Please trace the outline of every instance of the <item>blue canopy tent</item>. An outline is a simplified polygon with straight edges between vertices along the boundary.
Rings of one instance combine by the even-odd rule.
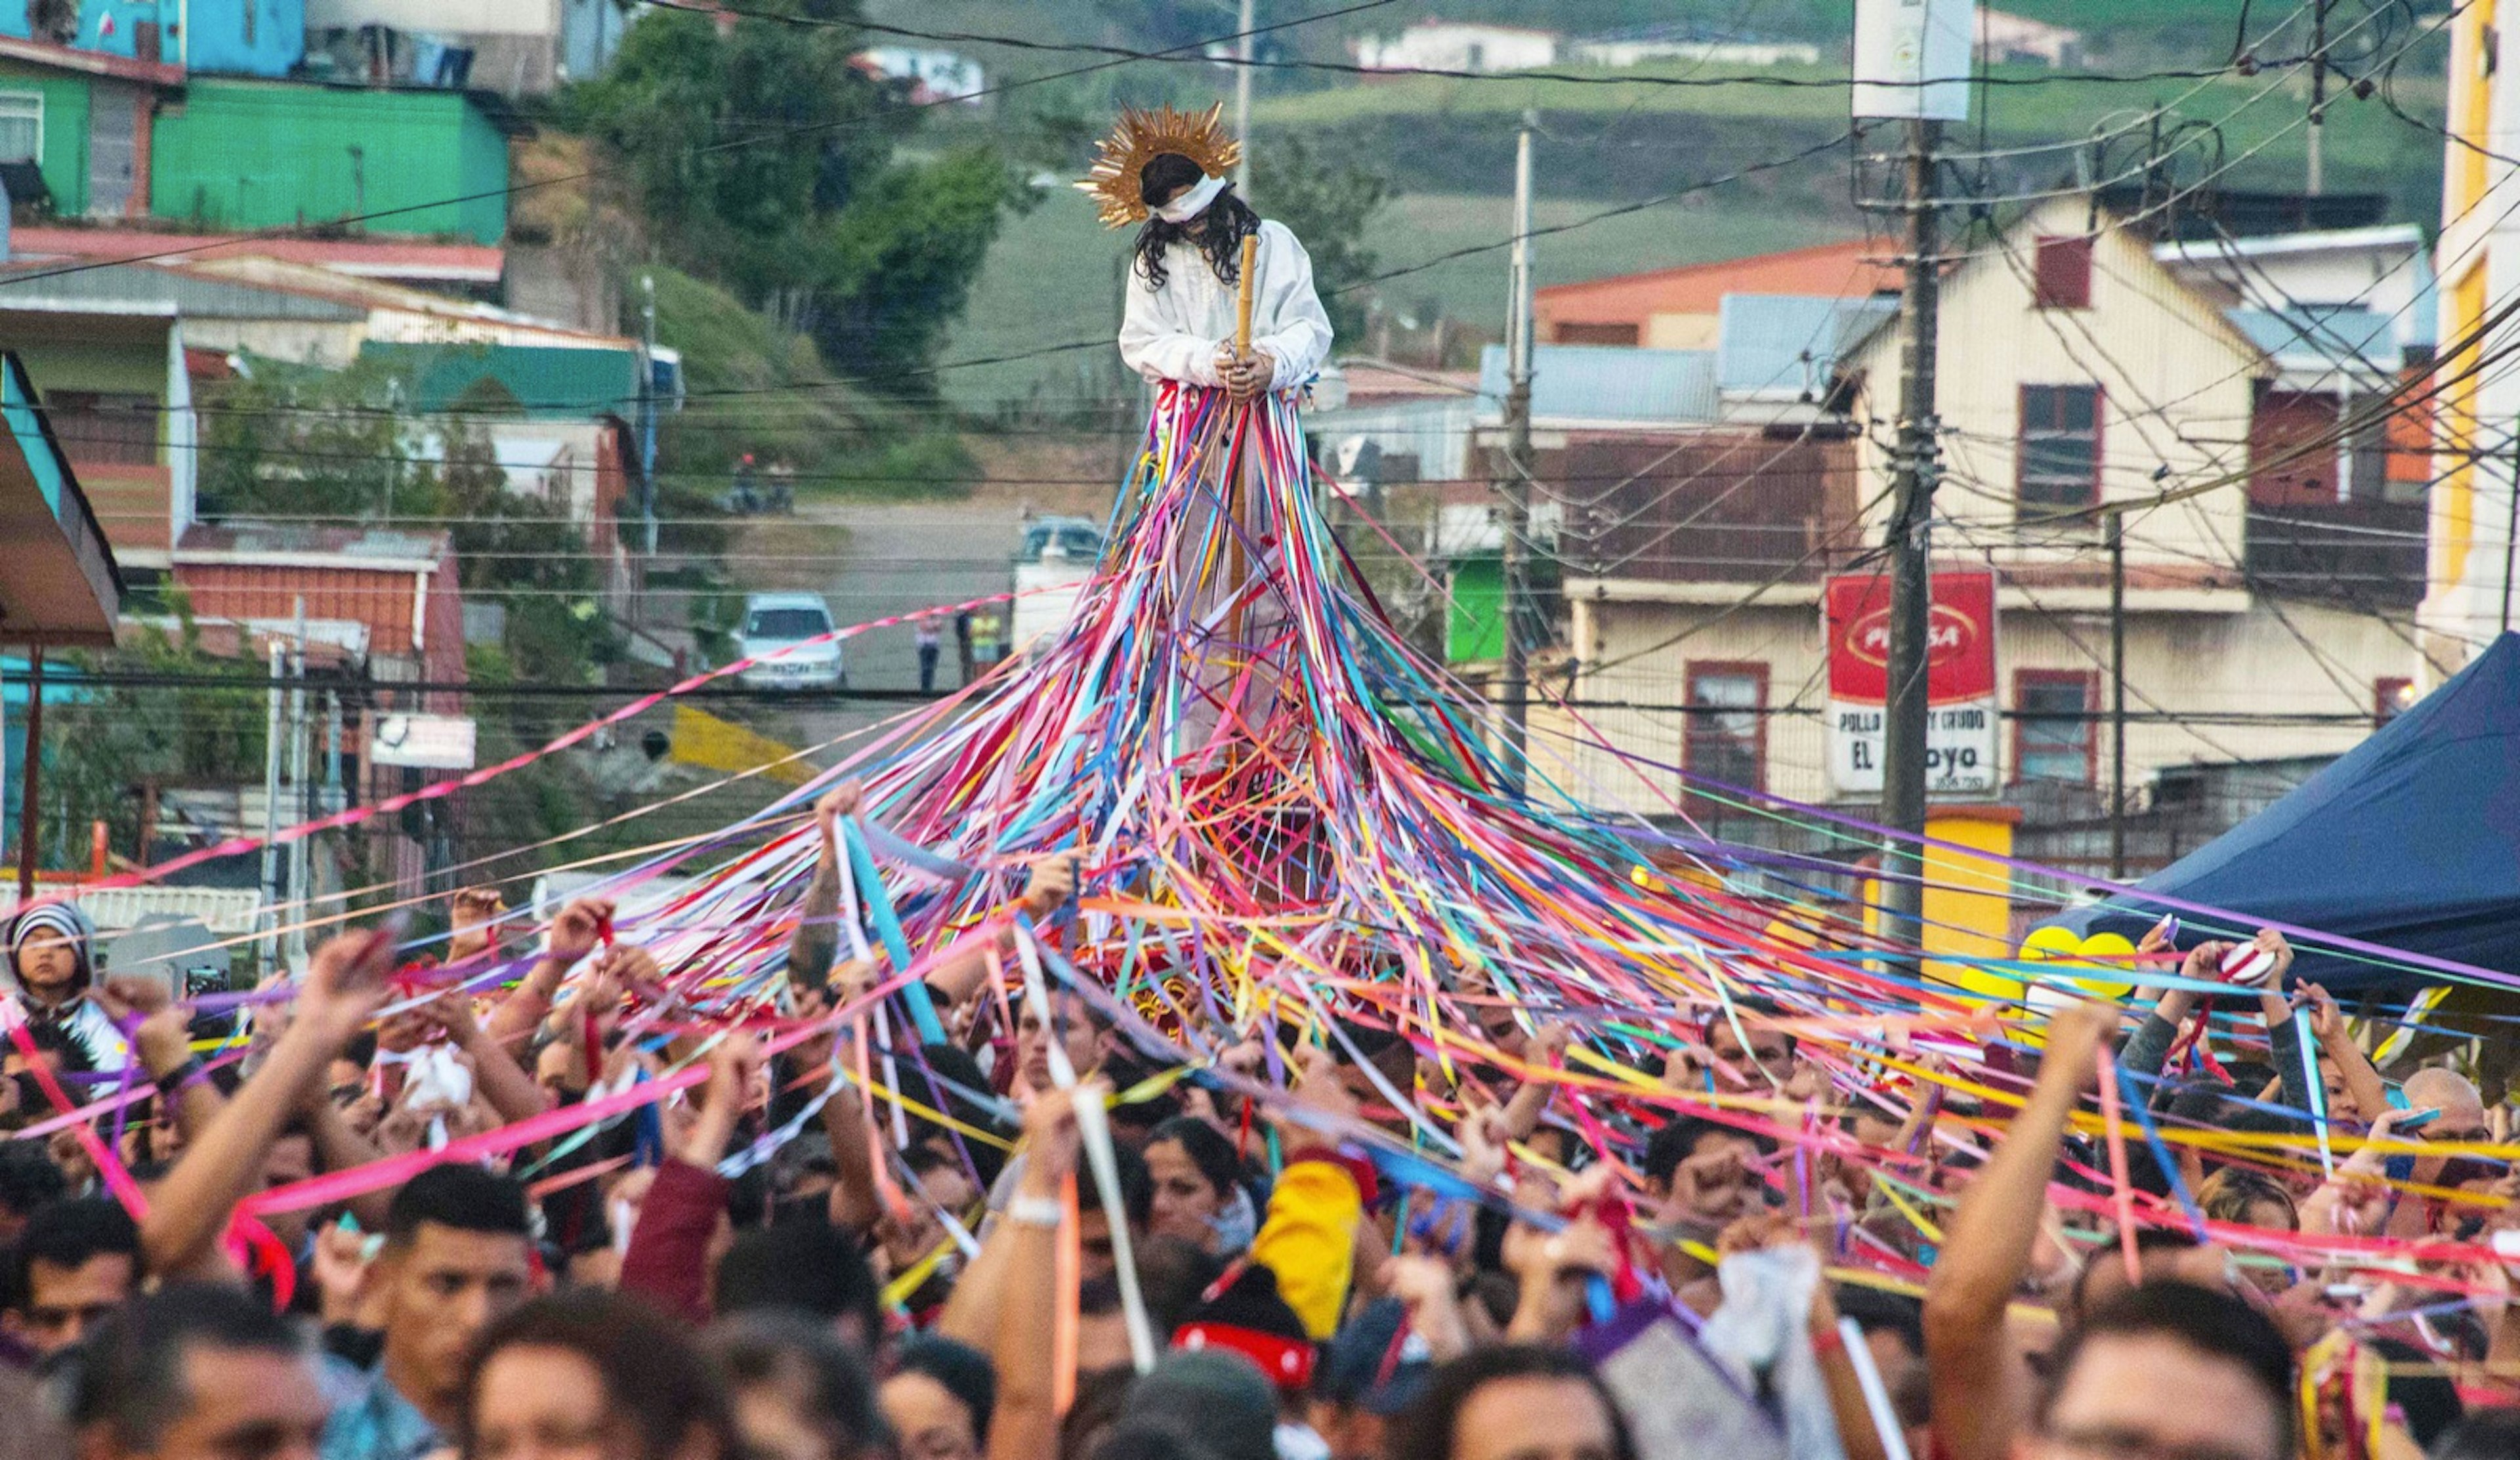
[[[2520,633],[2505,633],[2450,682],[2263,812],[2126,892],[2046,920],[2086,937],[2110,930],[2136,939],[2169,907],[2141,897],[2146,891],[2231,911],[2243,922],[2279,922],[2520,976]],[[2304,949],[2296,973],[2340,993],[2412,987],[2442,979],[2351,954]],[[2214,920],[2182,912],[2182,946],[2246,929],[2206,928]]]

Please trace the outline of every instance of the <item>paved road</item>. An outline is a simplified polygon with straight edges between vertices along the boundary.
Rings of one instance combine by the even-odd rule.
[[[887,505],[800,502],[795,524],[764,535],[777,540],[750,562],[739,552],[730,564],[741,579],[758,586],[810,589],[824,594],[841,625],[862,623],[921,608],[1005,592],[1010,580],[1009,558],[1020,536],[1020,505],[1012,499],[983,495],[965,502]],[[908,625],[874,632],[848,642],[846,652],[850,686],[862,689],[916,689],[918,682],[914,631]],[[816,745],[898,712],[898,704],[814,708],[769,718],[786,722],[798,742]],[[844,528],[846,539],[826,564],[815,548],[814,526]],[[956,657],[949,623],[938,678],[939,688],[956,684]]]

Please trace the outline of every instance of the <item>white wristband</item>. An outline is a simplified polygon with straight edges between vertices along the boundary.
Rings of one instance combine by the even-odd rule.
[[[1065,1205],[1058,1198],[1024,1195],[1016,1195],[1010,1204],[1005,1213],[1007,1219],[1019,1225],[1057,1229],[1064,1219]]]

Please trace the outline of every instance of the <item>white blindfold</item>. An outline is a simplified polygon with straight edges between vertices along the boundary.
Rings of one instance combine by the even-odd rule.
[[[1150,211],[1165,222],[1176,225],[1187,223],[1206,210],[1229,185],[1227,179],[1211,176],[1202,178],[1199,183],[1161,205],[1151,207]]]

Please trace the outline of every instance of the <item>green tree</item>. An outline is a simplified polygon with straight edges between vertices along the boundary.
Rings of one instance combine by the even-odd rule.
[[[330,516],[406,516],[424,510],[433,468],[406,448],[403,382],[390,370],[368,362],[338,371],[255,359],[248,373],[205,391],[199,404],[204,431],[197,483],[202,511],[209,516],[261,512]]]
[[[745,303],[812,338],[833,370],[877,378],[898,374],[904,393],[930,393],[917,368],[926,363],[963,302],[1005,212],[1028,199],[1003,156],[974,147],[922,161],[895,155],[922,116],[897,85],[874,79],[850,63],[866,40],[847,0],[763,0],[769,18],[744,18],[722,29],[712,19],[681,12],[652,12],[632,28],[607,76],[574,88],[566,103],[571,119],[621,156],[668,256],[680,267],[730,287]]]
[[[1379,268],[1379,256],[1369,241],[1376,216],[1397,195],[1389,177],[1351,162],[1331,163],[1316,155],[1300,138],[1273,138],[1251,150],[1249,168],[1254,204],[1266,216],[1285,224],[1301,240],[1313,262],[1317,287],[1338,338],[1351,344],[1363,338],[1371,288],[1364,285]]]
[[[468,597],[508,606],[511,648],[518,672],[537,681],[581,683],[617,653],[617,639],[602,612],[594,558],[602,550],[552,505],[514,493],[473,417],[499,393],[479,386],[457,397],[458,414],[422,416],[410,413],[411,383],[390,368],[370,364],[336,372],[256,360],[250,374],[204,394],[202,404],[210,442],[201,473],[204,509],[209,515],[315,515],[350,520],[445,520]]]

